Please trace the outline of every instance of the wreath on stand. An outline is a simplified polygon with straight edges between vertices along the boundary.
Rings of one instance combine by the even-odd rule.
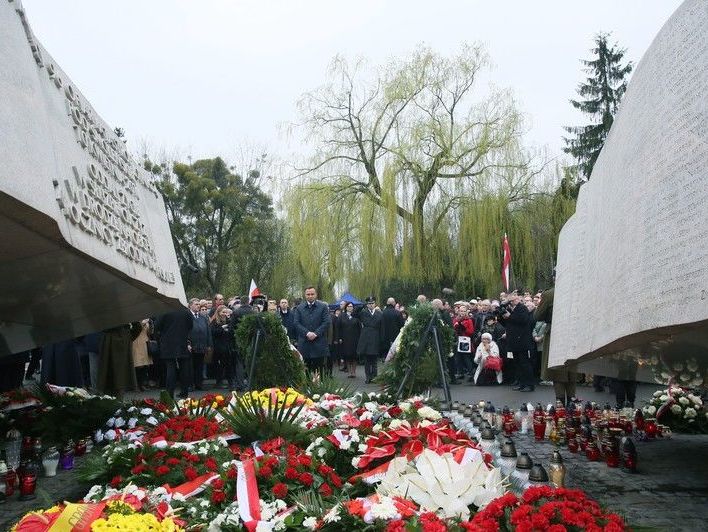
[[[385,365],[383,371],[375,381],[383,384],[388,393],[395,393],[408,369],[414,362],[420,343],[433,315],[434,309],[430,304],[421,304],[410,309],[410,319],[401,331],[401,335],[398,350],[391,360]],[[425,349],[416,364],[403,392],[403,397],[409,397],[426,391],[439,381],[439,366],[433,337],[431,333]],[[437,328],[443,362],[447,367],[446,360],[453,348],[454,332],[451,326],[441,319],[437,319]]]

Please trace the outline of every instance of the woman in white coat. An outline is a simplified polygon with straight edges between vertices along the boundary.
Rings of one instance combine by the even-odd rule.
[[[502,379],[501,360],[497,344],[492,340],[492,336],[488,332],[481,335],[481,342],[476,351],[474,362],[478,365],[474,377],[474,381],[476,385],[489,385],[494,383],[495,377],[497,383],[502,384]],[[489,368],[485,368],[487,361],[491,357],[496,357],[496,360],[491,365],[498,364],[499,370]]]

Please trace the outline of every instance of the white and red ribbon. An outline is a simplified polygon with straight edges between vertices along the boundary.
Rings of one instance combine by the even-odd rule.
[[[249,532],[254,532],[261,518],[260,511],[260,501],[253,460],[246,460],[241,462],[236,462],[237,471],[236,488],[236,496],[238,503],[240,516]]]

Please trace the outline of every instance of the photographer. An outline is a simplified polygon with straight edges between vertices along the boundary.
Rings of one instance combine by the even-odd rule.
[[[233,350],[234,338],[234,332],[230,325],[229,320],[228,309],[225,305],[221,305],[216,308],[214,315],[214,319],[211,324],[211,328],[213,343],[213,361],[217,387],[222,387],[225,378],[228,383],[227,388],[232,389],[234,385],[235,354]]]
[[[530,356],[532,338],[529,326],[532,317],[525,305],[521,304],[521,298],[515,290],[508,298],[507,303],[500,306],[500,311],[506,332],[507,351],[511,352],[512,359],[507,357],[504,363],[504,376],[510,381],[519,384],[513,389],[518,391],[529,392],[535,389],[533,378],[532,362]]]

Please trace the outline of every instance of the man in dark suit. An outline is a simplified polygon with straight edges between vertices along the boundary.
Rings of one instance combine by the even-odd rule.
[[[382,339],[381,354],[385,356],[388,352],[391,346],[404,324],[404,320],[402,315],[395,307],[396,302],[394,298],[390,297],[387,301],[386,307],[382,310],[382,330],[381,335]]]
[[[511,374],[510,378],[516,378],[518,385],[514,389],[518,391],[533,391],[535,387],[530,351],[533,340],[529,326],[531,315],[516,291],[508,296],[509,304],[507,308],[507,312],[503,314],[503,325],[506,331],[507,350],[512,353],[513,359],[505,359],[504,370],[505,377],[508,370]]]
[[[189,337],[189,349],[191,353],[193,373],[192,377],[195,390],[203,391],[203,370],[205,357],[211,354],[213,347],[211,331],[208,317],[204,315],[200,314],[200,301],[197,297],[190,300],[190,308],[193,318],[193,325]]]
[[[366,308],[361,310],[358,317],[361,323],[362,327],[357,348],[357,354],[365,357],[365,367],[366,383],[370,383],[377,375],[377,361],[381,348],[381,337],[383,314],[380,310],[376,308],[376,299],[372,296],[366,299]]]
[[[155,322],[155,332],[159,339],[159,347],[160,357],[166,368],[166,388],[171,397],[174,397],[177,377],[178,365],[179,363],[179,376],[181,391],[178,397],[187,398],[191,365],[190,354],[188,350],[188,337],[193,325],[193,316],[188,309],[183,307],[178,310],[159,316]]]
[[[321,371],[324,362],[329,353],[329,349],[327,336],[331,320],[327,303],[317,300],[317,293],[315,288],[310,286],[305,291],[305,301],[296,307],[294,314],[294,321],[297,334],[297,347],[303,358],[308,369],[312,372]]]
[[[288,300],[284,298],[279,301],[278,314],[284,327],[286,328],[287,334],[291,342],[295,344],[297,340],[297,331],[295,327],[294,314],[290,309]]]

